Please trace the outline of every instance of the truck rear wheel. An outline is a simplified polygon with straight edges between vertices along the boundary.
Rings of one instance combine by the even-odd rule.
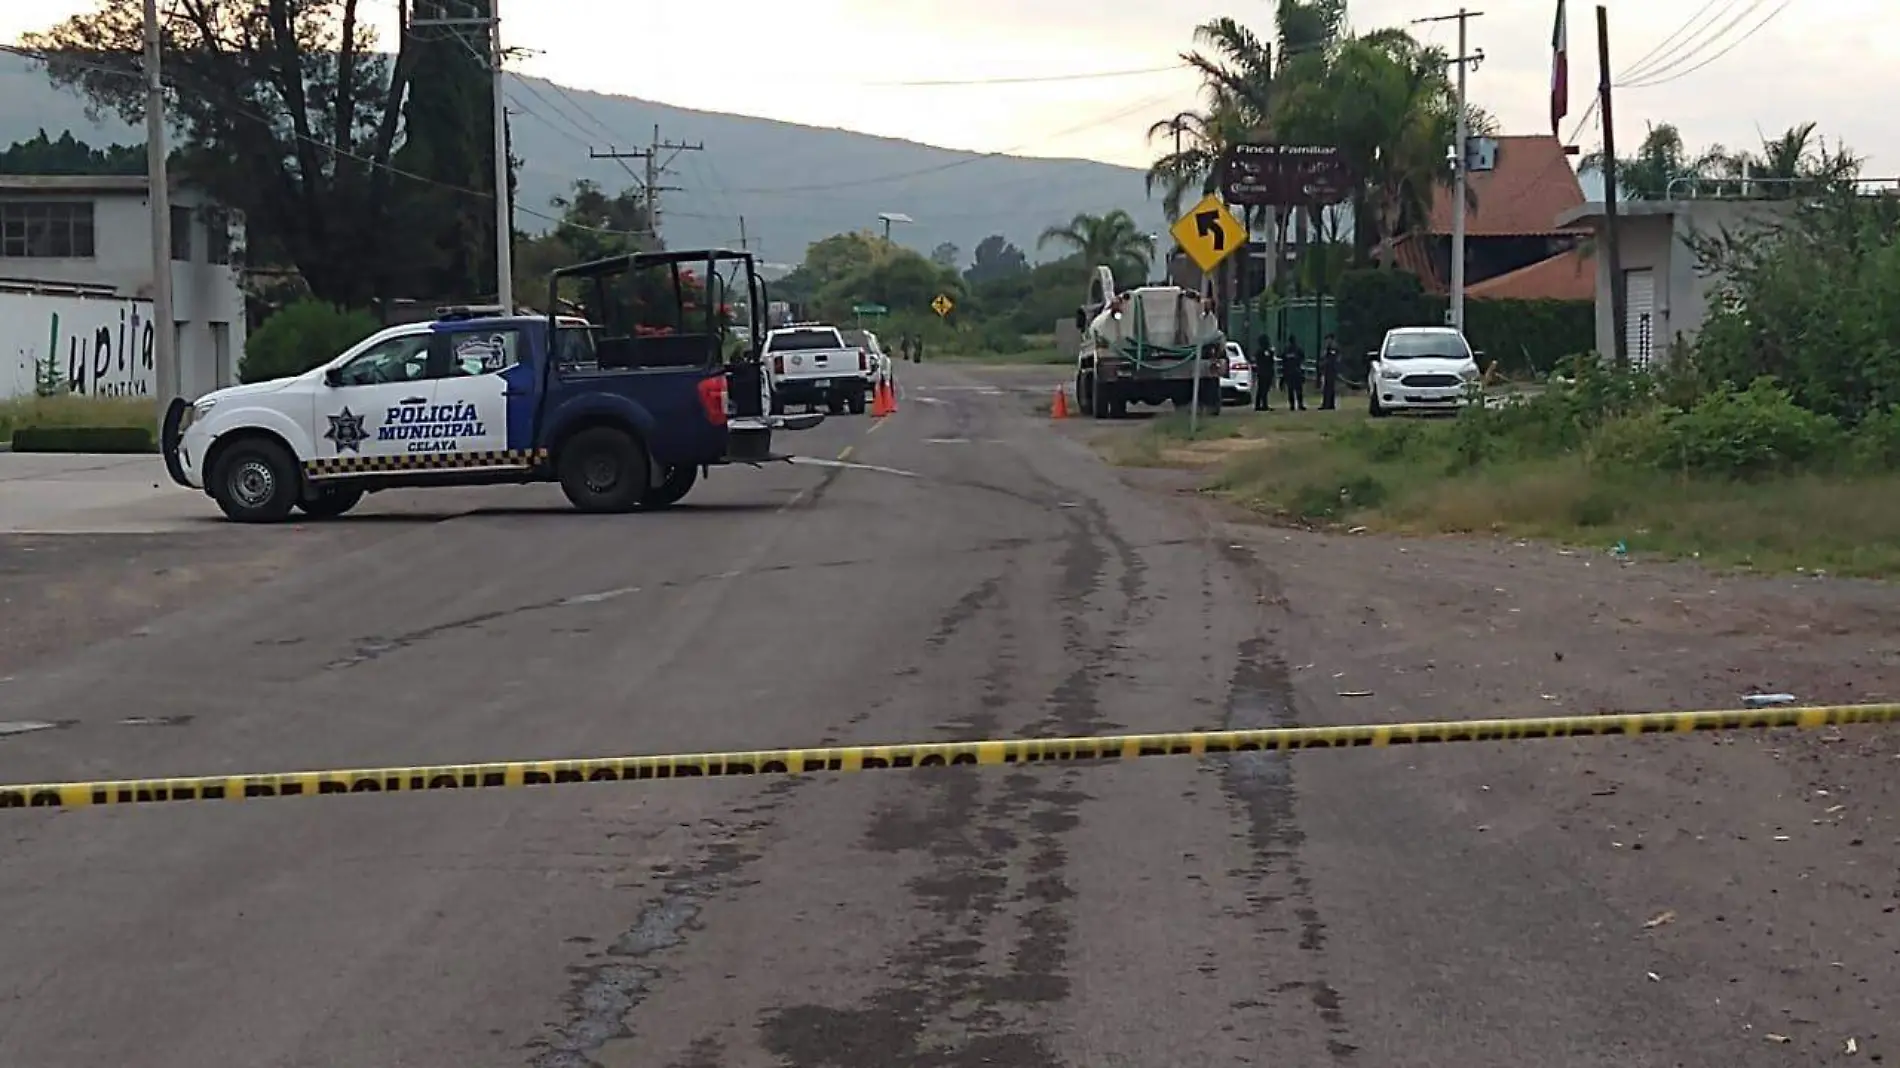
[[[678,503],[695,485],[699,476],[699,467],[691,465],[677,465],[668,468],[666,476],[660,483],[649,488],[641,503],[642,508],[650,510],[666,508]]]
[[[221,453],[213,471],[210,484],[211,495],[225,515],[233,521],[251,523],[276,523],[286,519],[301,495],[302,479],[294,459],[284,447],[273,440],[259,437],[235,442]]]
[[[632,435],[618,428],[601,426],[581,430],[564,444],[557,459],[557,472],[565,495],[578,511],[593,513],[611,513],[632,511],[639,507],[648,493],[648,461],[643,447]]]

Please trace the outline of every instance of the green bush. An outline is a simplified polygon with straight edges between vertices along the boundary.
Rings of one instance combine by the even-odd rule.
[[[157,452],[155,437],[150,429],[142,427],[76,426],[23,426],[12,432],[12,450],[19,453],[82,453],[139,454]]]
[[[248,384],[301,374],[325,363],[381,328],[380,321],[368,311],[346,310],[311,298],[292,303],[265,321],[248,339],[239,368],[240,380]]]
[[[1549,374],[1564,357],[1595,348],[1595,304],[1593,300],[1482,300],[1469,300],[1465,306],[1465,335],[1473,348],[1484,352],[1487,362],[1495,361],[1504,373],[1515,376]],[[1362,366],[1365,352],[1377,349],[1386,331],[1394,327],[1443,324],[1448,306],[1447,297],[1425,293],[1418,277],[1406,271],[1377,268],[1343,273],[1338,298],[1338,334],[1348,369],[1354,371]]]
[[[1699,474],[1744,478],[1789,471],[1837,457],[1844,441],[1839,423],[1833,417],[1804,409],[1770,379],[1760,378],[1744,390],[1716,389],[1688,410],[1660,408],[1623,421],[1605,434],[1603,458]]]
[[[1483,352],[1486,364],[1494,362],[1502,373],[1515,377],[1548,375],[1565,357],[1595,348],[1595,301],[1482,299],[1467,301],[1465,308],[1465,334],[1471,347]],[[1441,323],[1448,303],[1443,297],[1427,297],[1421,323]]]
[[[1900,259],[1900,199],[1847,195],[1802,205],[1782,224],[1696,239],[1699,268],[1724,280],[1694,345],[1694,366],[1706,389],[1772,375],[1799,406],[1834,416],[1850,426],[1900,404]]]
[[[1424,292],[1419,278],[1410,272],[1387,268],[1371,268],[1344,272],[1341,276],[1337,296],[1339,345],[1348,378],[1364,378],[1365,353],[1378,348],[1387,330],[1398,326],[1427,324]]]
[[[1900,469],[1900,405],[1869,416],[1863,420],[1856,431],[1854,442],[1855,459],[1866,468],[1877,471]]]

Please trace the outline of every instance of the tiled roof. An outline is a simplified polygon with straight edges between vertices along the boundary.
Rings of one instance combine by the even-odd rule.
[[[1419,239],[1418,235],[1407,234],[1402,236],[1394,243],[1391,253],[1393,266],[1418,276],[1425,292],[1439,294],[1448,293],[1448,283],[1438,275],[1436,266],[1430,253],[1430,242]]]
[[[1554,223],[1558,215],[1585,203],[1580,183],[1554,134],[1499,136],[1495,170],[1470,172],[1469,181],[1476,207],[1467,208],[1467,235],[1480,237],[1548,234],[1562,232]],[[1436,234],[1452,233],[1452,190],[1441,186],[1435,197],[1429,232]]]
[[[1596,290],[1596,264],[1594,254],[1580,247],[1566,251],[1467,288],[1466,295],[1468,299],[1529,299],[1594,300]]]

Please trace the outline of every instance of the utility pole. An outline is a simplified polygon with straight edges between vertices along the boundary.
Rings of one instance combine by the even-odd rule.
[[[659,222],[659,194],[664,192],[683,191],[680,187],[662,186],[661,180],[682,151],[704,151],[703,143],[690,144],[662,140],[659,127],[656,123],[649,147],[643,150],[598,152],[590,149],[589,155],[591,159],[642,160],[646,166],[642,183],[647,233],[657,248],[660,239]],[[662,159],[662,152],[672,153]]]
[[[493,188],[496,216],[496,269],[497,303],[510,310],[514,307],[512,284],[512,206],[506,108],[504,93],[505,69],[498,10],[499,0],[486,0],[487,16],[449,17],[442,13],[446,4],[437,4],[436,11],[440,17],[412,18],[402,32],[417,28],[444,27],[457,34],[463,27],[480,27],[486,30],[490,47],[489,62],[492,79],[492,130],[494,161]],[[471,0],[477,5],[483,0]]]
[[[1456,14],[1413,20],[1417,23],[1456,21],[1458,26],[1458,54],[1449,61],[1457,65],[1456,90],[1455,142],[1452,150],[1454,175],[1452,207],[1453,227],[1450,267],[1451,272],[1449,309],[1452,326],[1462,333],[1464,329],[1465,254],[1467,221],[1469,141],[1467,91],[1468,70],[1474,68],[1484,59],[1482,51],[1470,52],[1468,48],[1468,22],[1484,13],[1460,8]]]
[[[155,389],[161,414],[182,391],[181,369],[178,363],[173,302],[171,229],[165,97],[161,74],[162,29],[156,0],[144,0],[144,16],[148,176],[153,272],[153,306],[151,326],[154,335]]]
[[[750,252],[750,246],[747,234],[746,219],[741,214],[738,218],[739,223],[740,241],[741,250]]]
[[[667,191],[681,191],[676,187],[662,187],[659,182],[682,151],[704,151],[703,143],[692,144],[678,143],[661,140],[659,124],[653,126],[653,136],[645,156],[647,169],[646,191],[648,224],[657,243],[659,239],[659,193]],[[662,152],[671,152],[663,161],[659,156]]]
[[[510,163],[504,90],[505,72],[498,6],[500,0],[489,0],[491,61],[493,82],[494,195],[496,206],[496,251],[497,303],[510,312],[514,312],[512,260],[512,199],[510,193]]]
[[[1615,364],[1620,368],[1627,367],[1629,359],[1626,314],[1626,282],[1620,261],[1617,167],[1612,104],[1612,88],[1606,6],[1599,4],[1596,9],[1597,47],[1600,68],[1599,99],[1603,127],[1604,185],[1604,245],[1610,277],[1612,333]]]

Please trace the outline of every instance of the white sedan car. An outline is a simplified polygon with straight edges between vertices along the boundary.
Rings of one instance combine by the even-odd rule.
[[[1481,380],[1477,358],[1458,329],[1447,327],[1400,327],[1388,331],[1377,352],[1371,353],[1367,384],[1370,414],[1376,418],[1403,411],[1455,411],[1468,400],[1470,388]]]
[[[1225,373],[1221,377],[1221,390],[1223,401],[1239,403],[1251,403],[1253,384],[1253,370],[1241,344],[1229,340],[1225,345],[1226,359]]]

